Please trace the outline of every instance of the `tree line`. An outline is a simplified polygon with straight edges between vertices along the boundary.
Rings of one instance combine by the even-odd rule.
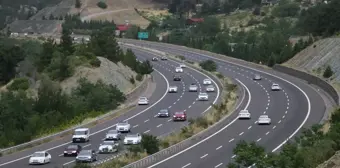
[[[334,113],[332,114],[330,122],[330,129],[326,132],[322,130],[323,125],[315,125],[308,129],[304,129],[301,135],[290,141],[281,148],[280,152],[276,153],[267,153],[264,147],[260,146],[253,142],[240,141],[234,149],[233,152],[236,156],[231,163],[229,163],[227,167],[230,168],[249,167],[255,163],[257,168],[266,168],[270,167],[281,168],[315,168],[320,164],[327,160],[334,155],[337,150],[340,150],[340,109],[336,109]]]
[[[0,38],[0,79],[3,85],[12,79],[16,80],[8,87],[8,91],[2,91],[0,94],[0,148],[2,148],[26,142],[42,134],[63,129],[73,124],[77,124],[86,118],[96,116],[110,110],[117,108],[121,103],[125,101],[125,95],[115,86],[107,85],[100,81],[96,83],[91,83],[85,79],[80,79],[78,87],[73,89],[70,94],[64,93],[61,88],[58,81],[62,81],[67,78],[73,75],[74,68],[83,60],[82,64],[90,64],[95,67],[100,66],[100,62],[95,56],[102,56],[116,63],[121,62],[137,72],[139,76],[151,73],[153,69],[149,61],[141,62],[137,61],[135,56],[131,50],[124,53],[119,47],[111,30],[104,29],[93,32],[90,42],[77,45],[73,44],[71,36],[71,30],[65,28],[59,44],[55,43],[52,39],[48,39],[42,44],[35,41],[29,41],[23,42],[5,38]],[[32,94],[28,86],[30,80],[40,80],[36,94]],[[26,69],[19,65],[32,64],[33,70],[17,72],[18,69]],[[15,78],[18,73],[24,76],[20,78]],[[33,76],[35,72],[39,75]]]

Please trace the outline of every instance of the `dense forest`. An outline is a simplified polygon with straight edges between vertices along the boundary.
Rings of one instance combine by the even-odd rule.
[[[64,28],[61,43],[57,45],[51,38],[42,43],[35,41],[18,41],[4,37],[0,37],[0,81],[4,84],[13,79],[13,83],[11,83],[7,91],[0,92],[0,148],[2,148],[28,141],[41,134],[59,130],[80,122],[87,117],[95,116],[110,110],[114,109],[126,99],[123,93],[114,86],[105,84],[100,81],[94,84],[84,79],[78,80],[79,86],[73,90],[71,94],[63,93],[58,82],[70,77],[73,73],[75,66],[79,65],[79,61],[82,60],[82,64],[88,64],[96,67],[100,66],[100,62],[95,56],[102,56],[114,62],[121,62],[137,72],[139,76],[153,72],[152,67],[148,61],[141,63],[137,61],[135,56],[130,50],[125,53],[119,48],[114,36],[114,32],[104,29],[93,32],[91,36],[91,41],[87,44],[73,44],[70,35],[70,29]],[[29,91],[30,80],[39,80],[40,84],[36,96],[32,96]],[[34,65],[32,70],[17,72],[22,69],[22,63]],[[23,76],[17,77],[18,73],[24,74]]]
[[[28,0],[30,1],[24,0],[15,0],[17,1],[9,0],[1,0],[0,2],[1,6],[0,15],[0,29],[2,29],[8,24],[17,19],[22,20],[26,20],[30,18],[32,16],[38,11],[42,9],[47,6],[54,5],[58,4],[62,0],[42,0],[44,1],[36,0]]]

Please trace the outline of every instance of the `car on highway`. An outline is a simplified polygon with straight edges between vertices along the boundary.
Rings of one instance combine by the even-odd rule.
[[[113,153],[118,151],[119,143],[118,143],[114,141],[104,141],[99,145],[98,152],[98,153],[102,154],[107,153]]]
[[[176,86],[169,86],[168,92],[171,93],[177,93],[178,87]]]
[[[85,163],[94,162],[98,160],[98,158],[97,154],[95,150],[84,150],[80,151],[80,152],[76,158],[76,162],[79,163]]]
[[[204,92],[200,92],[202,93],[199,93],[198,98],[199,101],[207,101],[209,98],[208,94]]]
[[[175,112],[173,116],[173,121],[186,121],[187,117],[186,113],[183,111],[179,111],[181,112]]]
[[[117,123],[116,127],[116,131],[119,132],[130,132],[131,128],[131,126],[127,121],[123,121],[118,123]]]
[[[161,60],[165,60],[169,59],[165,56],[161,57]]]
[[[264,125],[265,124],[270,125],[271,123],[271,119],[267,116],[269,115],[261,115],[258,120],[258,124],[260,125]]]
[[[158,61],[158,58],[157,57],[153,57],[152,60],[153,61]]]
[[[138,133],[136,134],[130,134],[126,135],[124,139],[124,143],[125,145],[138,144],[141,142],[142,138],[142,136]]]
[[[37,165],[50,163],[51,159],[51,155],[48,152],[44,151],[38,151],[34,153],[30,156],[29,160],[29,164],[32,165]]]
[[[174,75],[173,78],[174,81],[181,81],[181,76],[177,75]]]
[[[248,110],[241,110],[238,115],[238,119],[251,119],[251,115]]]
[[[180,64],[179,67],[182,68],[186,68],[186,65],[184,64]]]
[[[274,91],[280,91],[281,89],[281,88],[278,84],[274,83],[273,83],[271,87],[271,90]]]
[[[204,85],[211,85],[212,83],[213,82],[209,79],[204,79],[203,82]]]
[[[176,67],[175,70],[176,73],[182,73],[183,71],[184,70],[180,67]]]
[[[72,139],[73,143],[82,142],[86,142],[90,141],[90,132],[89,128],[79,128],[75,130],[72,136]]]
[[[117,130],[110,130],[106,133],[105,140],[120,140],[121,138],[121,133]],[[119,127],[123,129],[122,130],[129,130],[128,125],[124,126],[122,125]],[[126,131],[128,132],[130,131]]]
[[[65,157],[68,156],[77,156],[80,151],[82,150],[82,146],[73,144],[68,146],[67,146],[64,151],[64,155]]]
[[[148,105],[149,103],[149,101],[147,97],[140,97],[138,101],[138,105]]]
[[[255,74],[253,78],[253,80],[261,80],[262,78],[259,74]]]
[[[170,115],[170,113],[168,109],[163,109],[159,111],[157,115],[157,117],[169,117]]]
[[[195,83],[191,83],[193,84],[189,85],[189,92],[197,92],[198,90],[198,88],[196,84]]]
[[[212,85],[208,85],[206,88],[206,92],[214,92],[215,91],[215,87]]]

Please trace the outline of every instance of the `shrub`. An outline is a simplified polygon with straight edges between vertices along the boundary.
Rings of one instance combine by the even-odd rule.
[[[100,67],[101,63],[101,61],[97,58],[92,59],[90,61],[90,65],[94,67]]]
[[[178,56],[174,56],[177,58],[183,60],[185,60],[185,57],[180,55],[176,55]]]
[[[255,7],[255,8],[252,13],[254,15],[260,15],[261,11],[261,8],[259,7]]]
[[[190,64],[194,64],[194,62],[192,61],[186,60],[186,62]]]
[[[195,119],[195,124],[196,122],[197,126],[201,127],[206,128],[209,126],[209,122],[208,122],[207,118],[203,117],[199,117]]]
[[[97,5],[99,8],[106,9],[107,8],[107,4],[105,2],[101,1],[97,3]]]
[[[328,65],[325,70],[323,74],[324,79],[325,78],[328,78],[332,76],[334,72],[332,70],[330,66]]]
[[[224,77],[224,75],[219,72],[215,75],[220,79],[223,79]]]
[[[207,61],[203,61],[199,64],[201,67],[202,68],[205,70],[212,72],[216,71],[217,69],[217,64],[212,60],[205,60]]]
[[[8,88],[8,90],[27,90],[29,87],[29,82],[27,78],[17,78],[15,79],[14,79],[12,83]]]
[[[136,77],[137,82],[138,81],[142,81],[143,77],[143,75],[141,74],[137,74]]]
[[[130,77],[129,81],[131,82],[129,83],[135,84],[135,80],[134,77]]]
[[[147,134],[143,134],[142,137],[143,137],[141,142],[141,146],[144,148],[147,153],[148,154],[150,155],[155,153],[159,151],[159,141],[156,136],[151,135]]]

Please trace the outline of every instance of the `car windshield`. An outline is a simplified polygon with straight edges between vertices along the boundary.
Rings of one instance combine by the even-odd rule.
[[[204,79],[204,81],[210,81],[210,79]]]
[[[203,96],[207,95],[207,93],[200,93],[201,96]]]
[[[196,87],[196,85],[195,84],[191,84],[190,87]]]
[[[101,144],[104,145],[113,145],[114,143],[114,141],[105,141]]]
[[[116,125],[123,126],[128,125],[128,123],[124,122],[120,123],[119,123]]]
[[[117,131],[115,130],[112,130],[108,131],[108,134],[117,134]]]
[[[79,147],[76,145],[71,145],[66,148],[68,149],[77,149]]]
[[[161,112],[159,113],[168,113],[168,110],[164,109],[159,111]]]
[[[41,152],[35,152],[37,153],[33,153],[32,156],[33,157],[45,157],[45,154]]]
[[[206,87],[208,88],[215,88],[211,85],[210,85],[208,86]]]
[[[184,115],[184,112],[176,112],[175,115]]]
[[[268,116],[260,116],[261,120],[262,119],[268,118]]]
[[[91,155],[91,151],[89,150],[85,150],[81,151],[78,155],[79,156],[90,156]]]
[[[127,135],[126,136],[126,137],[133,138],[138,137],[138,135],[136,134],[129,134]]]
[[[86,133],[86,131],[78,131],[76,130],[74,134],[77,135],[85,135]]]
[[[170,86],[170,88],[177,88],[177,86]]]
[[[278,86],[278,84],[274,84],[271,86]]]
[[[145,97],[140,97],[139,100],[147,100],[147,98]]]

